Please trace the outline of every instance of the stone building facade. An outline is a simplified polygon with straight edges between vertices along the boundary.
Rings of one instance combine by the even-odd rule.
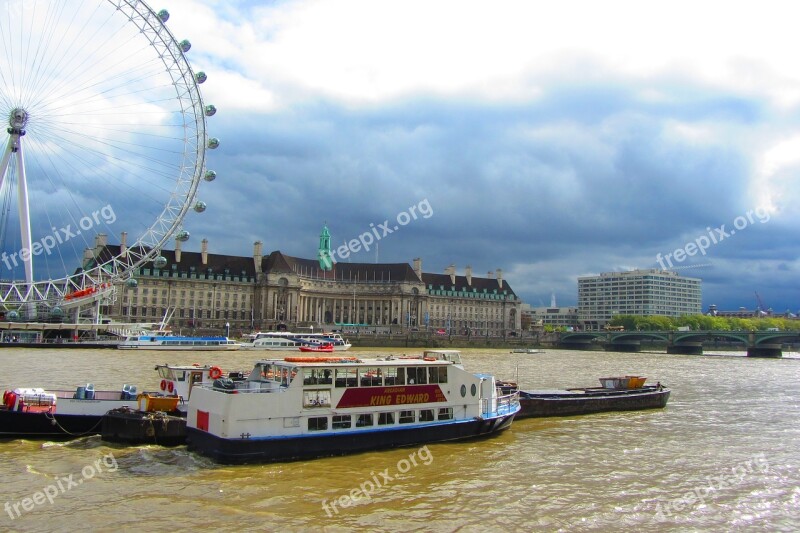
[[[463,275],[456,275],[453,265],[443,274],[423,273],[421,259],[415,259],[412,266],[406,263],[335,263],[330,270],[321,269],[319,260],[293,257],[276,250],[264,256],[262,242],[255,242],[251,257],[208,254],[208,242],[203,240],[200,253],[182,251],[178,241],[174,250],[161,250],[167,264],[159,269],[151,262],[134,274],[138,286],[119,285],[115,302],[104,310],[105,317],[124,322],[157,322],[168,313],[173,313],[170,322],[173,331],[220,332],[229,327],[231,335],[286,326],[290,329],[301,327],[332,329],[365,328],[371,331],[431,329],[439,333],[499,336],[518,331],[521,326],[520,301],[499,270],[484,277],[473,276],[469,266]],[[103,245],[94,252],[105,255],[118,253],[119,246]]]

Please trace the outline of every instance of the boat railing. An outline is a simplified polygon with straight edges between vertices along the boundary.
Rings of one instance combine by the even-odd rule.
[[[517,391],[507,395],[499,396],[495,399],[487,398],[481,400],[481,409],[483,416],[504,415],[513,413],[519,410],[520,406],[519,399],[519,392]],[[496,406],[496,409],[492,409],[493,402]]]

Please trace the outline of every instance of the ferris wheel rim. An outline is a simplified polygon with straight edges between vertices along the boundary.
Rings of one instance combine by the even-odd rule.
[[[206,129],[206,112],[195,74],[186,56],[183,42],[179,42],[162,19],[163,12],[157,13],[142,0],[100,0],[105,4],[109,3],[129,21],[148,42],[161,61],[174,86],[183,123],[183,156],[174,187],[163,209],[151,226],[128,245],[119,247],[119,252],[94,260],[75,273],[29,283],[17,281],[0,282],[0,305],[30,303],[56,304],[73,292],[88,286],[100,286],[129,278],[142,266],[153,259],[180,227],[196,196],[200,181],[204,177],[206,166],[206,151],[208,139]]]

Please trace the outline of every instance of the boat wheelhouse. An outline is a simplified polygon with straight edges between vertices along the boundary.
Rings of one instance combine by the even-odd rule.
[[[242,346],[237,342],[229,339],[223,336],[189,337],[168,335],[160,335],[142,334],[127,337],[117,345],[119,349],[158,350],[224,351],[237,350]]]
[[[508,428],[519,408],[517,393],[501,396],[492,375],[470,373],[454,362],[431,357],[362,359],[335,357],[294,357],[258,361],[249,376],[241,381],[218,380],[211,386],[195,387],[190,400],[187,421],[187,442],[190,449],[222,463],[242,463],[293,460],[489,435]]]

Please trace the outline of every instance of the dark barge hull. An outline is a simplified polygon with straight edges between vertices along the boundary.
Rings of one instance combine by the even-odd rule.
[[[279,438],[256,438],[234,439],[221,438],[195,428],[187,427],[187,439],[188,449],[206,456],[219,463],[230,464],[263,463],[299,460],[361,452],[488,436],[510,428],[515,413],[486,419],[478,419],[404,429],[388,429],[353,433]]]
[[[75,415],[53,414],[38,412],[23,412],[0,409],[0,439],[70,439],[85,436],[99,434],[101,429],[102,415]]]
[[[563,393],[545,392],[530,392],[520,391],[521,410],[515,418],[553,417],[581,415],[614,411],[626,411],[662,408],[666,406],[671,390],[666,388],[646,387],[641,389],[620,390],[598,389],[589,389],[581,393],[564,391]]]
[[[186,438],[186,417],[176,413],[146,412],[124,409],[115,409],[105,414],[102,420],[101,439],[106,441],[130,445],[137,445],[154,444],[164,446],[176,446],[185,444]]]

